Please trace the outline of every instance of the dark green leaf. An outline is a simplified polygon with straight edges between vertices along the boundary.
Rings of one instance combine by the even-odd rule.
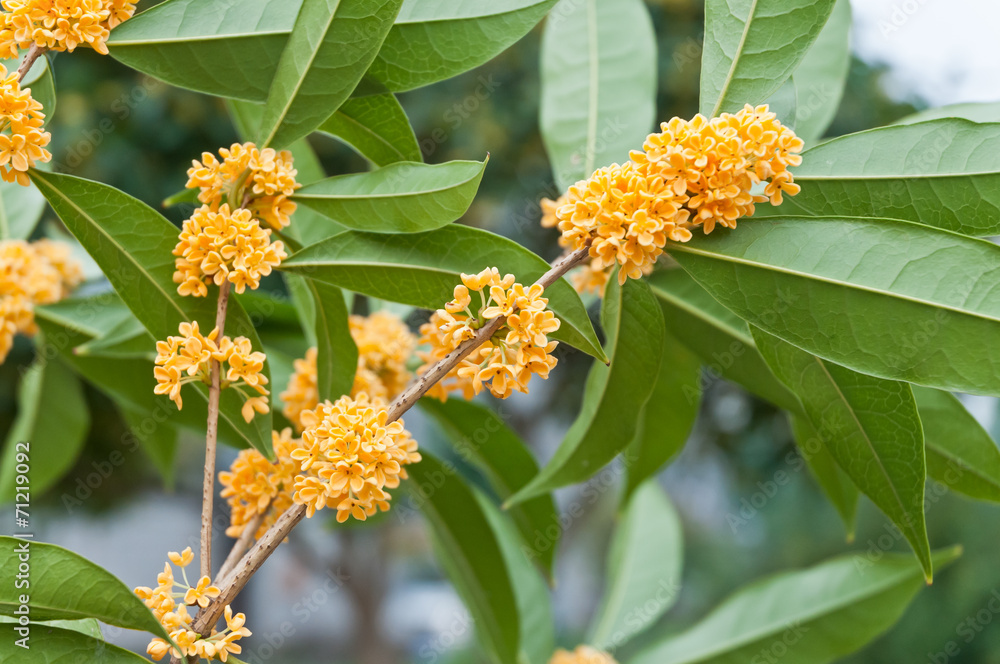
[[[176,429],[163,422],[159,422],[139,410],[125,406],[121,406],[121,411],[132,437],[141,443],[167,487],[172,488],[174,484],[174,474],[178,443],[178,434]]]
[[[375,166],[383,166],[402,161],[422,162],[423,157],[415,135],[405,112],[393,93],[375,95],[349,99],[330,117],[318,129],[339,139],[353,148]]]
[[[358,362],[358,349],[351,335],[349,324],[349,315],[342,291],[337,287],[306,278],[306,283],[314,299],[314,326],[317,343],[317,386],[320,400],[335,400],[341,396],[351,393]]]
[[[856,527],[856,517],[859,493],[856,486],[837,464],[822,438],[804,415],[793,414],[789,417],[793,433],[801,456],[823,491],[834,507],[844,524],[848,541],[853,541]]]
[[[832,13],[812,46],[805,55],[791,77],[796,94],[796,114],[793,124],[796,134],[808,144],[812,144],[822,136],[835,116],[845,87],[851,59],[849,36],[852,20],[850,0],[836,0]]]
[[[75,353],[79,355],[101,357],[136,358],[147,358],[152,359],[155,355],[155,341],[140,321],[134,317],[130,315],[105,333],[74,349]]]
[[[36,664],[78,664],[82,662],[89,664],[138,664],[149,662],[144,658],[81,632],[45,624],[32,624],[28,643],[31,651],[26,651],[15,644],[20,637],[12,625],[0,624],[0,658],[4,661],[29,661],[26,657],[26,652],[30,652],[30,661]]]

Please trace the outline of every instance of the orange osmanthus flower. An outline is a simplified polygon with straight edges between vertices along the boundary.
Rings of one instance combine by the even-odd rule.
[[[3,0],[0,16],[0,50],[3,58],[17,58],[19,49],[27,49],[35,45],[54,51],[72,51],[80,45],[85,45],[104,55],[109,53],[106,43],[112,29],[122,22],[132,17],[135,11],[135,2],[127,0]]]

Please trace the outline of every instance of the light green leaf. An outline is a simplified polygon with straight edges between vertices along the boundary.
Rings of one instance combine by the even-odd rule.
[[[20,638],[13,625],[0,624],[0,657],[5,661],[26,661],[25,653],[30,652],[31,661],[40,664],[77,664],[84,661],[90,664],[136,664],[149,663],[146,659],[137,655],[76,630],[65,629],[49,624],[33,623],[30,627],[29,652],[16,645],[16,640]]]
[[[265,104],[258,145],[280,148],[309,134],[334,113],[349,97],[375,58],[402,4],[402,0],[304,0],[281,57]]]
[[[806,570],[784,573],[755,582],[734,593],[701,621],[682,633],[664,638],[624,664],[745,664],[763,652],[768,657],[777,643],[783,644],[781,661],[790,664],[826,664],[859,649],[885,631],[898,620],[915,594],[924,585],[920,567],[908,557],[888,553],[874,561],[862,554],[852,554],[833,559]],[[935,553],[935,567],[944,567],[960,555],[961,549],[957,547]]]
[[[757,328],[751,328],[758,347],[776,375],[799,397],[806,417],[820,440],[857,487],[875,503],[896,525],[910,543],[924,567],[928,583],[932,577],[931,559],[924,514],[924,491],[926,472],[923,434],[911,388],[908,384],[864,375],[823,360]]]
[[[1000,332],[1000,292],[994,286],[1000,266],[1000,246],[916,224],[892,220],[778,217],[757,219],[741,224],[738,230],[698,237],[685,245],[669,245],[669,252],[716,299],[746,320],[811,353],[863,373],[950,390],[1000,395],[1000,350],[989,344],[970,344],[969,339],[989,339]]]
[[[628,470],[625,493],[626,499],[647,479],[655,475],[681,451],[691,432],[698,414],[702,394],[701,383],[701,360],[669,333],[664,334],[662,357],[659,374],[648,402],[640,417],[635,437],[624,454]],[[665,320],[670,314],[670,310],[663,304]]]
[[[647,285],[643,281],[627,280],[624,286],[619,286],[614,276],[605,293],[601,317],[610,359],[610,366],[595,362],[588,377],[581,410],[552,459],[532,481],[516,493],[508,502],[514,504],[560,487],[587,479],[601,470],[631,443],[635,435],[643,408],[649,400],[659,373],[663,349],[662,339],[665,332],[662,310]]]
[[[654,293],[660,299],[668,332],[701,357],[709,374],[723,377],[741,385],[753,393],[786,410],[798,411],[800,406],[796,397],[775,377],[758,351],[745,321],[719,303],[683,270],[673,269],[656,272],[647,279]]]
[[[796,116],[793,124],[796,134],[808,144],[812,144],[823,136],[836,114],[846,84],[851,58],[849,36],[852,20],[850,0],[836,0],[830,17],[792,75],[791,80],[796,92]]]
[[[370,172],[344,175],[329,178],[304,187],[293,196],[293,200],[351,229],[373,232],[396,233],[414,233],[437,229],[459,219],[468,209],[476,194],[486,166],[486,161],[452,161],[435,165],[412,162],[398,162]]]
[[[531,453],[515,432],[505,425],[500,415],[485,407],[453,397],[443,403],[435,399],[425,398],[418,402],[422,410],[432,416],[445,432],[460,457],[483,471],[491,486],[501,500],[505,500],[529,482],[538,473],[538,466]],[[547,574],[552,575],[558,537],[561,530],[554,502],[549,493],[510,508],[507,512],[515,523],[526,546],[525,552],[537,559]]]
[[[917,386],[913,389],[924,430],[928,475],[952,489],[976,499],[1000,502],[1000,451],[989,435],[956,397],[946,392]]]
[[[317,349],[317,386],[320,401],[333,400],[351,393],[358,362],[358,349],[351,335],[349,324],[349,313],[346,306],[343,293],[338,287],[306,278],[306,283],[314,300],[313,317],[313,326],[318,344]]]
[[[607,585],[587,642],[595,647],[605,649],[620,647],[656,622],[676,601],[680,591],[683,553],[683,537],[680,520],[667,495],[653,479],[645,483],[632,495],[616,528],[611,542],[606,571]]]
[[[72,620],[31,621],[32,626],[49,627],[53,627],[65,630],[74,631],[99,640],[103,640],[103,636],[98,622],[92,618]],[[20,621],[10,616],[0,615],[0,625],[7,624],[17,623]]]
[[[75,177],[31,170],[30,176],[68,228],[98,264],[112,285],[135,316],[157,340],[177,333],[178,325],[184,321],[198,321],[203,332],[214,328],[216,303],[214,298],[181,297],[173,284],[174,258],[171,252],[177,241],[178,229],[157,212],[135,199],[109,186]],[[223,390],[221,397],[219,418],[227,422],[252,445],[267,456],[271,454],[271,414],[257,414],[250,424],[245,423],[241,415],[243,400],[236,390]],[[226,335],[247,337],[257,350],[261,345],[254,326],[239,302],[233,299],[228,306]],[[198,392],[207,400],[207,387],[198,383]],[[264,376],[270,376],[265,363]]]
[[[33,233],[45,210],[46,201],[36,187],[26,187],[15,183],[1,182],[0,187],[0,240],[27,240]]]
[[[279,269],[336,285],[349,291],[432,310],[438,309],[452,299],[454,287],[459,284],[461,273],[477,273],[486,267],[497,267],[501,273],[514,273],[519,282],[528,285],[544,274],[550,267],[544,260],[510,240],[482,230],[450,224],[436,231],[405,235],[347,232],[305,248],[282,263]],[[560,330],[551,336],[601,359],[604,355],[582,301],[566,280],[562,279],[546,290],[550,308],[563,321]]]
[[[779,121],[790,128],[794,129],[796,120],[797,99],[796,88],[790,77],[779,89],[768,98],[766,102],[769,106],[769,110],[775,113]]]
[[[789,417],[793,433],[801,456],[823,491],[834,507],[844,524],[848,542],[854,541],[859,492],[854,484],[837,464],[823,439],[805,416],[790,413]]]
[[[18,392],[18,412],[6,440],[0,472],[0,501],[12,502],[15,496],[18,452],[26,452],[31,494],[37,496],[43,494],[70,470],[81,452],[90,428],[90,417],[82,386],[72,372],[56,358],[37,359],[22,377]]]
[[[896,121],[892,124],[910,124],[946,118],[961,118],[980,123],[991,123],[1000,122],[1000,103],[996,102],[986,103],[962,103],[927,109],[910,115]]]
[[[13,583],[0,584],[0,614],[13,615],[20,605],[19,595],[28,594],[32,620],[74,620],[84,618],[95,618],[104,623],[128,629],[147,631],[162,638],[168,638],[162,626],[152,613],[132,591],[108,571],[74,553],[55,545],[0,536],[0,569],[17,570],[19,557],[27,546],[30,555],[31,575],[30,593],[17,589]]]
[[[105,333],[76,348],[74,352],[79,355],[101,357],[136,358],[153,358],[155,354],[155,340],[139,320],[130,315]]]
[[[748,103],[754,105],[762,103],[778,90],[795,69],[813,43],[832,11],[835,0],[705,0],[705,35],[702,58],[700,113],[711,118],[723,112],[735,112]]]
[[[375,95],[349,99],[317,129],[339,139],[350,146],[374,165],[379,167],[402,161],[422,162],[423,158],[418,142],[405,112],[393,93]]]
[[[586,177],[599,167],[626,161],[630,150],[639,148],[654,126],[657,76],[657,44],[650,15],[642,0],[563,0],[554,9],[546,22],[541,51],[541,130],[559,188],[564,189]]]
[[[910,125],[890,126],[835,138],[804,152],[802,165],[794,170],[795,181],[803,187],[796,197],[786,197],[780,214],[833,215],[892,218],[918,222],[972,236],[1000,234],[1000,124],[978,124],[958,119],[944,119]]]

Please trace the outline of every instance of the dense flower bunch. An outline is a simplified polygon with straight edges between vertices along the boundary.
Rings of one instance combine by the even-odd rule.
[[[251,632],[245,626],[245,617],[242,613],[234,615],[229,605],[225,607],[226,629],[220,632],[213,629],[211,636],[204,638],[192,629],[192,617],[187,607],[206,607],[210,601],[220,595],[220,590],[211,584],[209,577],[202,577],[194,587],[189,584],[184,570],[194,559],[191,549],[187,548],[181,553],[169,552],[169,561],[181,569],[183,582],[176,581],[170,563],[166,563],[163,572],[157,576],[157,588],[141,587],[135,588],[134,592],[152,611],[181,651],[174,648],[163,638],[154,638],[147,647],[147,653],[157,662],[169,653],[174,657],[194,656],[226,662],[230,654],[240,654],[242,649],[236,642],[242,638],[250,636]]]
[[[12,346],[15,334],[20,333],[32,335],[37,332],[33,313],[35,305],[53,303],[64,298],[84,279],[79,264],[70,257],[70,247],[61,243],[45,240],[30,243],[19,240],[0,241],[0,363],[5,360]]]
[[[275,229],[280,229],[290,224],[290,215],[296,210],[296,204],[288,199],[301,185],[296,182],[297,171],[293,166],[292,154],[288,151],[278,152],[271,148],[260,150],[252,143],[234,144],[228,149],[222,148],[219,152],[221,159],[208,152],[203,153],[201,161],[195,160],[188,174],[187,188],[200,189],[198,200],[214,209],[227,200],[232,208],[246,208],[252,211],[253,215]]]
[[[445,401],[449,392],[461,391],[466,400],[477,394],[488,384],[491,393],[498,398],[508,398],[514,391],[527,392],[529,381],[535,373],[546,379],[557,361],[551,354],[559,342],[548,341],[548,335],[559,329],[560,322],[547,307],[548,300],[543,297],[543,288],[537,284],[526,289],[509,274],[501,278],[497,268],[489,268],[476,275],[461,274],[462,284],[455,287],[453,300],[432,315],[429,321],[421,327],[420,344],[426,348],[417,352],[423,363],[417,373],[423,373],[475,334],[490,320],[503,316],[505,322],[492,337],[475,350],[426,393]],[[471,309],[473,298],[470,291],[478,293],[476,313]]]
[[[692,230],[700,226],[707,235],[718,225],[735,229],[738,218],[754,214],[756,201],[780,205],[784,194],[795,195],[799,190],[787,168],[800,165],[803,142],[764,105],[754,108],[748,104],[742,111],[709,119],[699,115],[689,121],[676,118],[661,125],[661,132],[648,136],[641,151],[632,151],[628,163],[600,168],[589,178],[573,185],[558,201],[544,200],[542,226],[560,228],[562,245],[577,251],[590,244],[591,272],[603,270],[620,264],[619,281],[648,274],[667,241],[686,242],[692,238]],[[600,285],[591,275],[583,278],[577,285]],[[763,195],[754,195],[751,189],[763,183]]]
[[[388,312],[380,311],[367,316],[352,315],[349,320],[350,331],[358,350],[358,364],[351,396],[364,392],[374,399],[391,400],[404,390],[412,376],[406,366],[416,345],[416,338],[400,318]],[[302,411],[315,409],[319,402],[317,383],[317,348],[310,348],[305,357],[294,361],[294,372],[290,379],[287,390],[280,394],[284,404],[283,413],[296,427],[300,432],[303,428],[299,417]]]
[[[298,463],[292,459],[292,452],[300,447],[301,441],[292,437],[292,430],[287,428],[280,432],[272,431],[272,444],[276,459],[273,463],[256,450],[248,449],[241,451],[229,470],[219,473],[219,479],[223,489],[220,496],[227,499],[231,514],[231,525],[226,532],[229,537],[237,538],[241,536],[247,524],[259,514],[265,515],[255,535],[258,540],[276,520],[278,516],[292,506],[292,496],[294,480],[299,468]]]
[[[73,51],[77,46],[84,44],[105,55],[109,53],[106,43],[112,29],[122,22],[132,17],[135,11],[135,2],[128,0],[2,0],[3,12],[0,16],[0,50],[3,58],[18,58],[18,49],[27,49],[35,45],[56,51]]]
[[[558,650],[550,660],[549,664],[617,664],[615,660],[609,655],[603,652],[587,646],[579,646],[575,651],[571,652],[564,650]]]
[[[181,409],[183,404],[180,392],[181,386],[187,383],[199,381],[210,384],[210,365],[213,360],[221,364],[221,388],[236,388],[245,398],[242,414],[247,423],[252,420],[256,412],[265,413],[269,411],[266,385],[268,381],[263,372],[266,356],[261,352],[253,351],[250,340],[244,337],[220,337],[217,327],[207,336],[201,333],[197,322],[182,322],[179,327],[180,336],[170,336],[164,341],[157,341],[154,374],[158,384],[154,389],[155,394],[166,394]],[[257,393],[255,397],[245,392],[243,388],[249,388]]]
[[[45,115],[42,111],[42,105],[32,98],[30,88],[22,89],[16,72],[8,74],[4,66],[0,66],[0,132],[0,176],[6,182],[16,182],[23,186],[30,186],[30,180],[27,174],[28,169],[40,162],[44,163],[51,160],[51,154],[45,147],[50,143],[51,135],[43,130]]]
[[[400,480],[407,478],[405,466],[420,460],[416,442],[411,438],[402,421],[388,422],[388,412],[381,400],[371,400],[362,392],[354,398],[345,396],[333,403],[327,402],[300,414],[304,428],[301,446],[291,452],[302,474],[295,477],[293,501],[307,506],[307,517],[327,506],[337,509],[337,520],[342,523],[351,517],[363,521],[380,510],[388,511],[391,495],[385,490],[398,487]]]
[[[246,288],[257,289],[261,278],[268,275],[287,256],[282,241],[271,241],[271,229],[262,229],[250,210],[239,208],[232,211],[227,203],[216,210],[205,204],[184,222],[178,243],[173,251],[176,269],[173,278],[181,295],[203,297],[208,295],[207,284],[213,282],[220,286],[226,281],[230,282],[238,293],[243,293]]]

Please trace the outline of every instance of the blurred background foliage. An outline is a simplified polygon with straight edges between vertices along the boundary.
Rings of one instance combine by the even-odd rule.
[[[869,505],[863,506],[856,541],[847,544],[839,521],[798,461],[785,417],[773,407],[706,373],[701,417],[683,454],[660,477],[684,518],[686,563],[680,602],[655,629],[673,631],[682,628],[739,585],[774,571],[808,565],[849,549],[871,552],[908,548],[888,535],[887,521]],[[375,527],[319,528],[292,539],[289,556],[271,562],[278,567],[290,559],[314,571],[338,568],[348,577],[346,599],[315,608],[345,615],[350,627],[334,635],[303,628],[271,657],[258,616],[248,607],[249,625],[257,634],[250,642],[248,662],[387,662],[481,661],[455,600],[446,590],[418,523],[389,514]],[[237,140],[223,102],[147,79],[113,60],[83,50],[53,58],[59,94],[57,111],[49,124],[56,169],[117,186],[153,206],[183,187],[191,159]],[[558,254],[554,232],[538,227],[540,197],[557,195],[538,129],[538,29],[489,64],[459,77],[400,96],[429,163],[492,156],[480,193],[464,222],[509,236],[549,259]],[[1000,594],[996,541],[1000,515],[992,506],[929,492],[928,523],[932,545],[964,544],[966,556],[918,598],[895,629],[847,661],[856,664],[997,662],[1000,640],[989,601]],[[62,544],[80,519],[106,519],[113,530],[120,505],[150,501],[153,519],[169,491],[144,454],[126,455],[126,466],[69,513],[62,496],[75,494],[84,478],[121,445],[126,428],[108,400],[88,388],[93,425],[84,453],[68,476],[35,507],[46,509],[47,540]],[[560,543],[555,603],[562,642],[571,646],[585,629],[601,590],[606,540],[615,516],[621,472],[612,470],[558,494],[560,505],[582,501],[586,516],[569,524]],[[650,1],[659,42],[659,118],[688,117],[696,112],[703,8],[696,0]],[[588,360],[570,350],[546,384],[502,406],[509,423],[545,458],[553,452],[579,401]],[[912,105],[888,99],[881,82],[884,72],[855,58],[843,100],[829,134],[837,135],[882,125],[915,111]],[[202,443],[187,434],[180,448],[176,486],[168,501],[187,505],[195,530]],[[0,370],[0,430],[6,431],[16,411],[16,385],[32,354],[31,344],[23,340]],[[313,137],[313,145],[330,175],[365,169],[365,161],[329,137]],[[113,560],[98,532],[72,540],[78,551],[81,540],[99,562]],[[155,572],[163,550],[136,543],[147,577]],[[416,420],[414,429],[422,443],[436,445],[434,431]],[[257,606],[267,590],[252,586],[241,602]],[[414,623],[405,614],[419,611],[447,618]],[[178,223],[187,210],[171,209],[166,214]],[[282,602],[272,602],[279,618],[289,610]],[[671,404],[656,404],[669,419]],[[127,583],[147,583],[124,575]]]

